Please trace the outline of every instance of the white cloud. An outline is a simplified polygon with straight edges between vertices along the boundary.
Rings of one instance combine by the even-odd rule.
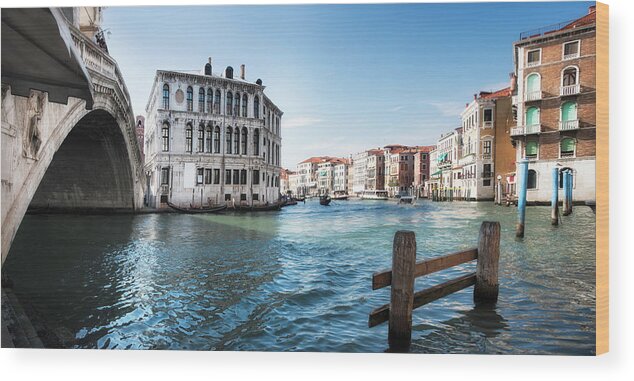
[[[427,104],[434,107],[438,111],[445,117],[459,117],[461,112],[464,110],[465,104],[468,102],[460,102],[451,101],[447,102],[424,102]]]
[[[314,125],[321,122],[321,119],[315,117],[305,116],[298,117],[292,117],[287,119],[283,119],[283,123],[282,128],[285,129],[293,129],[305,127]]]

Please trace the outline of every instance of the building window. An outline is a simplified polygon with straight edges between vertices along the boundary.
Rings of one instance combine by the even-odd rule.
[[[207,91],[207,111],[208,113],[212,113],[213,111],[213,91],[210,87]]]
[[[260,155],[259,136],[259,129],[256,128],[254,131],[253,144],[253,154],[254,156],[258,156]]]
[[[212,180],[212,169],[205,169],[205,178],[204,180],[205,184],[211,184]]]
[[[528,158],[536,158],[538,154],[538,142],[534,141],[530,141],[526,143],[525,152],[525,157]]]
[[[537,181],[537,174],[535,170],[529,169],[528,172],[528,182],[527,189],[536,189]]]
[[[170,133],[169,129],[170,129],[169,125],[165,122],[162,127],[162,150],[165,152],[169,151],[170,141]]]
[[[204,169],[202,168],[197,168],[197,173],[196,184],[203,184]]]
[[[253,193],[252,198],[253,201],[259,201],[259,194],[257,193]]]
[[[220,130],[219,126],[216,126],[214,130],[214,153],[220,153]]]
[[[484,179],[483,182],[483,186],[491,186],[491,179]]]
[[[541,49],[538,49],[534,50],[528,51],[527,56],[527,66],[530,67],[539,65],[541,62]]]
[[[234,169],[233,172],[233,184],[235,185],[240,184],[240,170]]]
[[[490,157],[491,155],[492,143],[490,140],[487,140],[483,141],[483,154],[488,156]]]
[[[192,152],[192,135],[193,133],[192,129],[193,129],[191,124],[188,124],[186,128],[186,141],[185,146],[186,152]]]
[[[169,110],[169,86],[168,84],[164,84],[163,89],[163,109],[168,110]]]
[[[226,112],[225,110],[226,115],[232,115],[233,101],[233,96],[231,92],[229,91],[226,96]]]
[[[211,126],[207,126],[206,130],[205,143],[205,152],[210,153],[211,153],[212,145],[212,131]]]
[[[562,85],[565,86],[573,86],[577,84],[578,82],[578,71],[576,67],[569,67],[564,70],[562,76]]]
[[[575,102],[566,102],[562,104],[561,111],[561,118],[562,122],[576,121],[577,119],[577,103]]]
[[[539,125],[540,123],[540,116],[539,109],[536,107],[529,107],[526,112],[526,126],[530,126]]]
[[[168,185],[169,183],[169,167],[163,167],[161,170],[161,184],[164,185]]]
[[[197,151],[202,153],[203,151],[204,153],[204,125],[200,124],[202,125],[199,125],[198,134],[197,147]]]
[[[214,169],[213,172],[213,184],[220,184],[220,169]]]
[[[561,140],[560,145],[560,157],[574,157],[575,155],[576,141],[572,138],[565,138]]]
[[[240,129],[237,127],[236,126],[234,137],[234,153],[237,155],[241,154],[240,153]]]
[[[193,110],[193,89],[190,85],[187,89],[187,111],[192,112]]]
[[[254,185],[259,185],[260,183],[260,171],[258,170],[253,170],[252,183]]]
[[[483,114],[483,119],[484,123],[489,125],[492,123],[493,119],[492,109],[484,109]]]
[[[248,128],[244,127],[242,129],[242,137],[241,141],[242,149],[242,155],[247,155],[248,134],[247,129]]]
[[[232,199],[231,194],[225,194],[225,201],[231,201]]]
[[[242,201],[246,201],[247,199],[247,195],[245,194],[241,194],[240,196],[240,200]]]
[[[233,114],[236,116],[240,116],[240,102],[241,98],[239,93],[236,93],[235,96],[235,101],[234,110]]]
[[[248,103],[248,98],[247,94],[243,94],[242,101],[242,115],[243,117],[247,117]]]
[[[578,41],[574,41],[572,42],[568,42],[563,44],[563,59],[565,60],[569,59],[578,58],[580,54],[580,42]]]
[[[259,108],[260,106],[259,101],[259,97],[256,95],[254,98],[254,118],[258,118],[260,117]]]
[[[247,171],[246,169],[242,169],[240,172],[240,184],[245,185],[247,184]]]
[[[198,110],[200,113],[204,113],[205,109],[205,91],[203,87],[199,88],[199,103]]]
[[[535,73],[527,75],[526,82],[526,89],[525,100],[528,101],[538,100],[541,99],[541,79],[539,75]]]
[[[214,103],[214,112],[215,114],[219,114],[220,112],[221,98],[221,94],[220,90],[216,90],[215,94]]]
[[[231,184],[231,171],[230,169],[226,169],[225,172],[225,184]]]
[[[232,129],[231,127],[227,127],[226,132],[226,152],[227,154],[231,154],[232,152]]]

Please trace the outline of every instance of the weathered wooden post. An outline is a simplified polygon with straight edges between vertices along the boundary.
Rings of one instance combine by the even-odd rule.
[[[389,316],[388,343],[391,352],[403,352],[408,351],[411,343],[412,317],[414,286],[414,274],[416,258],[416,242],[415,233],[411,231],[397,231],[394,237],[393,250],[391,293]]]
[[[494,303],[498,300],[499,286],[498,274],[499,268],[500,242],[500,222],[485,221],[481,225],[478,244],[478,252],[476,276],[476,281],[474,289],[474,302]]]
[[[524,159],[519,162],[518,163],[518,221],[516,229],[516,237],[522,238],[524,237],[525,219],[526,199],[527,197],[528,173],[528,161]]]
[[[552,187],[551,208],[551,225],[559,225],[558,202],[558,189],[559,169],[556,167],[552,169],[552,179],[553,183]]]

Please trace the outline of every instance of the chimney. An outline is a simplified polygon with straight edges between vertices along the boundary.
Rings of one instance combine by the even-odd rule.
[[[515,92],[517,84],[517,78],[515,74],[516,73],[509,73],[510,81],[510,89],[511,93]]]
[[[596,11],[596,5],[592,5],[590,6],[589,6],[588,10],[588,14],[590,14]]]
[[[245,64],[241,64],[240,69],[240,79],[245,80]]]

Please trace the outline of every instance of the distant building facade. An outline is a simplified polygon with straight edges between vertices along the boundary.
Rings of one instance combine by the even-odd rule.
[[[413,185],[416,197],[427,197],[427,192],[425,185],[430,177],[430,152],[435,149],[435,146],[422,146],[416,148],[413,159],[414,159],[414,176]]]
[[[211,60],[205,66],[204,73],[193,74],[182,72],[157,70],[146,110],[147,115],[145,144],[146,162],[145,168],[150,175],[150,204],[156,207],[165,207],[168,201],[181,206],[230,203],[256,205],[276,202],[280,196],[281,128],[282,111],[265,95],[262,81],[247,82],[243,64],[239,78],[234,77],[233,68],[228,66],[222,75],[212,74]]]

